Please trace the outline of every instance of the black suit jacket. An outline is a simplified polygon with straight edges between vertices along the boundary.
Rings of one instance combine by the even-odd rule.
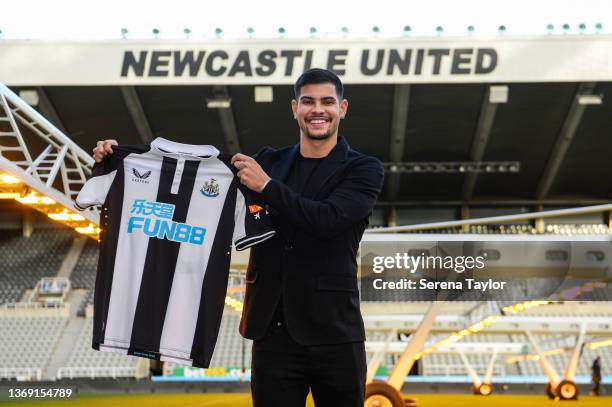
[[[281,294],[283,298],[283,310],[286,327],[294,340],[304,345],[330,344],[365,340],[364,328],[359,306],[356,257],[359,243],[378,195],[382,187],[384,171],[380,161],[352,150],[344,138],[339,136],[337,145],[313,172],[301,196],[284,185],[299,151],[299,144],[279,150],[266,147],[254,157],[272,179],[258,196],[271,214],[276,236],[252,248],[246,278],[246,294],[240,327],[241,334],[248,339],[258,339],[264,336]]]

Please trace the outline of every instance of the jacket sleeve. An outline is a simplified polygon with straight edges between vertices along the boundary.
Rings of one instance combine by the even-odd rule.
[[[343,232],[357,222],[368,216],[374,206],[383,184],[384,172],[381,162],[372,157],[365,157],[358,160],[349,168],[345,172],[343,178],[330,195],[326,199],[318,201],[302,197],[293,191],[283,183],[273,179],[269,182],[261,193],[264,202],[268,204],[276,210],[285,218],[296,226],[305,230],[316,237],[323,240],[329,239]]]

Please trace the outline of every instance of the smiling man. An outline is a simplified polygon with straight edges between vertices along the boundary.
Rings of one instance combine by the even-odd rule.
[[[263,203],[272,217],[276,236],[252,248],[246,278],[246,291],[240,330],[245,338],[253,339],[251,387],[254,407],[303,407],[310,390],[317,406],[350,407],[363,407],[366,380],[365,332],[359,304],[356,257],[359,243],[382,186],[384,172],[380,161],[352,150],[345,138],[338,136],[339,123],[347,115],[348,104],[341,81],[333,72],[321,69],[311,69],[301,75],[294,86],[295,99],[291,101],[292,112],[300,130],[299,143],[282,149],[263,148],[254,158],[238,153],[232,159],[241,183],[259,195],[257,201]],[[99,161],[110,152],[114,140],[105,140],[94,149],[94,158]]]
[[[252,393],[255,406],[304,406],[309,389],[317,406],[363,406],[366,371],[364,326],[359,307],[356,257],[359,243],[383,183],[383,167],[377,159],[363,155],[351,149],[345,138],[338,136],[339,122],[347,114],[348,102],[343,96],[343,85],[334,73],[321,69],[311,69],[302,74],[295,84],[295,98],[290,104],[300,130],[299,144],[279,150],[264,148],[253,158],[240,154],[233,157],[241,182],[249,188],[259,193],[271,213],[277,236],[252,249],[248,268],[246,296],[240,329],[243,336],[254,340],[252,355]]]

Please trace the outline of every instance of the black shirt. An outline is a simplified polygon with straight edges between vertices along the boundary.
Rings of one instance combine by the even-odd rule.
[[[321,158],[311,158],[303,156],[299,153],[288,176],[286,185],[295,192],[301,195],[307,186],[312,174],[325,157]],[[282,309],[282,294],[273,315],[272,324],[276,325],[284,320]]]

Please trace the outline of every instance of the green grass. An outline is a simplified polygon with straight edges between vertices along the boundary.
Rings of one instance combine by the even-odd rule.
[[[229,394],[162,394],[110,395],[81,395],[69,400],[24,400],[5,402],[0,403],[4,407],[19,407],[36,406],[52,407],[56,406],[85,407],[101,407],[156,406],[165,407],[247,407],[251,406],[250,394],[240,393],[231,393]],[[419,407],[478,407],[482,406],[501,407],[533,407],[548,406],[555,407],[559,406],[559,402],[551,401],[544,395],[495,395],[488,397],[483,397],[461,394],[446,394],[442,395],[432,394],[410,395],[417,399]],[[570,407],[603,407],[612,405],[612,397],[596,397],[582,396],[579,401],[560,402]],[[307,407],[313,407],[314,405],[309,397]]]

